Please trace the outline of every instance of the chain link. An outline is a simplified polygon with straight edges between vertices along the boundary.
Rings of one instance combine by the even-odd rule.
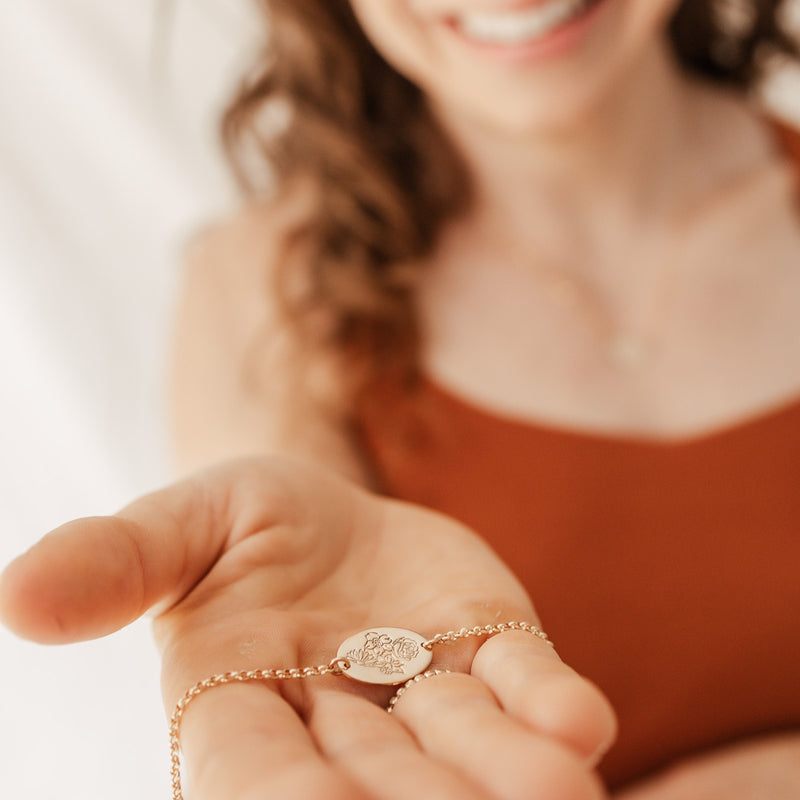
[[[436,644],[450,644],[458,640],[467,638],[491,636],[509,631],[525,631],[539,638],[553,646],[553,644],[545,632],[536,626],[525,622],[515,622],[511,622],[465,628],[436,635],[422,644],[423,649],[432,650]]]
[[[402,695],[412,686],[428,678],[443,674],[451,674],[451,670],[443,669],[434,668],[426,671],[420,674],[415,676],[402,685],[391,698],[386,709],[389,714],[393,713],[395,705]]]
[[[292,680],[340,674],[350,666],[349,659],[337,657],[327,664],[313,667],[282,669],[268,669],[226,672],[212,676],[199,682],[186,692],[178,702],[171,718],[169,727],[172,800],[183,800],[181,777],[180,736],[181,723],[187,708],[196,697],[211,689],[228,684],[270,680]]]
[[[194,699],[208,690],[227,684],[272,680],[295,680],[328,675],[340,675],[350,667],[350,659],[338,657],[323,665],[303,668],[250,670],[221,673],[202,680],[189,689],[177,703],[171,718],[169,728],[172,800],[183,800],[181,776],[180,731],[182,720],[187,708]],[[509,622],[468,628],[463,628],[436,635],[420,646],[429,651],[438,644],[450,644],[461,639],[491,636],[509,631],[526,631],[553,646],[547,635],[539,627],[523,622]],[[408,682],[408,685],[439,673],[443,670],[430,670]],[[390,703],[390,709],[404,690],[404,686]]]

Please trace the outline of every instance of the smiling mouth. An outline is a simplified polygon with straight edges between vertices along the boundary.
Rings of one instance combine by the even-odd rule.
[[[544,4],[522,9],[495,11],[476,11],[459,14],[451,18],[450,23],[462,36],[478,44],[506,46],[522,45],[536,42],[544,39],[552,33],[574,21],[592,6],[596,5],[599,0],[550,0]]]

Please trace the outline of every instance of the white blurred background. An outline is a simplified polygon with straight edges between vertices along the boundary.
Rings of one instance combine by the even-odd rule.
[[[194,230],[229,207],[235,199],[217,142],[216,123],[222,103],[245,66],[257,26],[246,0],[0,0],[0,565],[51,528],[72,517],[111,512],[168,477],[163,414],[164,345],[184,241]],[[139,623],[118,636],[80,646],[45,648],[24,644],[0,629],[0,797],[4,800],[136,800],[169,796],[166,728],[160,704],[157,661],[146,624]]]
[[[246,0],[0,0],[0,565],[52,527],[76,516],[110,512],[168,478],[163,412],[164,355],[183,242],[199,227],[231,206],[234,196],[216,139],[218,111],[244,67],[259,27]],[[0,798],[11,800],[137,800],[169,796],[166,730],[159,698],[157,661],[145,623],[91,644],[52,649],[24,644],[0,629]],[[800,89],[796,73],[774,82],[776,102],[800,122]]]

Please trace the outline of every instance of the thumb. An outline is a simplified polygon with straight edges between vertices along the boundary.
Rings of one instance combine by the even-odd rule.
[[[142,498],[114,516],[81,519],[60,526],[7,566],[0,577],[0,621],[18,635],[44,644],[60,644],[104,636],[135,620],[156,604],[172,605],[188,592],[203,576],[224,548],[229,528],[225,502],[232,476],[219,469]]]

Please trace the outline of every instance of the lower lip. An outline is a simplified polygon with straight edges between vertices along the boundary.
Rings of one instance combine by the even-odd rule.
[[[567,53],[576,47],[602,10],[612,0],[595,0],[595,2],[578,16],[540,39],[533,41],[510,44],[490,43],[477,41],[463,34],[452,19],[444,23],[448,29],[458,37],[461,42],[469,45],[477,54],[498,61],[513,64],[537,62],[558,57]]]

